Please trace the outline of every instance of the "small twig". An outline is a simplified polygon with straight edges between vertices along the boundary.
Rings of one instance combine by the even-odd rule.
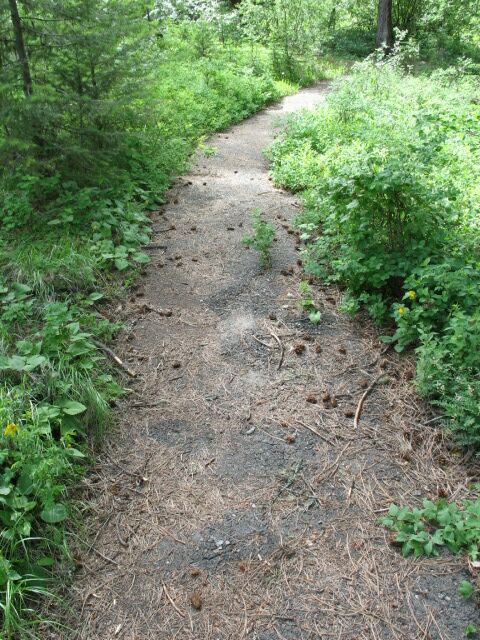
[[[385,374],[382,374],[374,380],[366,390],[360,399],[356,411],[354,419],[354,428],[357,429],[358,425],[366,398],[367,398],[381,379],[386,377]]]
[[[277,370],[281,370],[280,369],[283,363],[284,355],[284,348],[282,343],[280,339],[276,333],[265,323],[266,328],[279,345],[280,351],[280,358],[279,362],[277,366]]]
[[[261,345],[269,349],[273,348],[272,347],[266,343],[257,338],[255,335],[252,335],[252,338]]]
[[[125,474],[135,478],[139,478],[140,480],[144,481],[144,479],[140,473],[136,472],[132,472],[125,468],[110,456],[108,452],[106,452],[106,455],[109,460]]]
[[[167,245],[153,243],[151,244],[150,244],[143,246],[143,249],[147,251],[158,249],[165,250],[167,249]]]
[[[180,610],[174,602],[169,593],[165,584],[163,584],[163,591],[167,599],[177,613],[183,618],[185,618],[185,614]]]
[[[123,539],[120,533],[119,522],[120,517],[121,519],[121,514],[118,514],[116,521],[116,530],[117,538],[121,545],[125,547],[129,546],[127,541]]]
[[[319,498],[314,488],[311,484],[305,477],[302,473],[301,477],[304,483],[311,493],[311,498],[315,500],[318,504],[321,507],[321,503]]]
[[[108,346],[103,343],[99,341],[94,339],[92,340],[95,345],[111,358],[112,358],[117,365],[121,368],[131,377],[136,378],[138,374],[134,372],[130,369],[124,363]]]
[[[297,419],[296,422],[316,435],[321,439],[331,446],[333,447],[335,446],[333,442],[324,436],[322,434],[312,427],[304,423]]]

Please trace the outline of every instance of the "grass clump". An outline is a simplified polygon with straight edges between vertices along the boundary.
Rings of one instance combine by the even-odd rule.
[[[418,356],[416,384],[421,394],[437,404],[461,445],[480,448],[480,396],[479,303],[480,299],[478,210],[480,205],[479,160],[480,110],[477,97],[480,87],[477,79],[455,70],[437,72],[428,78],[411,76],[402,67],[400,55],[385,61],[372,58],[356,66],[350,78],[337,82],[326,103],[314,111],[293,117],[270,151],[275,182],[304,193],[305,209],[296,221],[307,244],[305,259],[307,272],[344,285],[346,292],[344,307],[352,313],[365,306],[376,322],[396,325],[393,335],[386,337],[398,351],[414,346]]]

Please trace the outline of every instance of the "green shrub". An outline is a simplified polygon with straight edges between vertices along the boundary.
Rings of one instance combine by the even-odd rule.
[[[394,343],[398,352],[410,345],[416,347],[418,356],[417,386],[420,393],[438,405],[462,445],[480,446],[480,362],[478,316],[480,297],[478,211],[480,204],[480,156],[478,142],[480,134],[480,109],[475,97],[480,85],[473,79],[448,70],[418,79],[401,71],[401,58],[393,57],[388,62],[371,59],[357,66],[352,76],[337,83],[326,103],[315,111],[293,117],[270,151],[274,181],[304,194],[305,209],[296,221],[306,243],[305,257],[306,271],[344,285],[346,292],[344,308],[355,313],[363,304],[377,322],[395,322],[397,331],[385,340]]]

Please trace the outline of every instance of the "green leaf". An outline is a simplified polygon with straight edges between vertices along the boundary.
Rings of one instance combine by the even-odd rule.
[[[40,515],[43,521],[49,524],[55,524],[59,523],[63,521],[67,518],[68,514],[66,507],[62,503],[57,503],[44,508]]]
[[[86,411],[87,407],[81,403],[76,401],[70,400],[66,400],[59,404],[63,412],[68,415],[73,416],[80,414]]]
[[[130,264],[127,259],[121,258],[116,258],[114,261],[115,266],[117,270],[122,271],[126,269],[130,266]]]
[[[24,367],[24,370],[29,371],[29,372],[42,365],[47,362],[47,360],[44,356],[38,355],[34,355],[36,356],[32,356],[28,357],[26,363]]]

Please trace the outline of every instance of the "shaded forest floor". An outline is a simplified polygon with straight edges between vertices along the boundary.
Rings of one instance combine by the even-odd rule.
[[[328,85],[307,89],[210,140],[217,153],[199,156],[190,174],[178,181],[169,193],[169,203],[155,215],[150,268],[135,294],[118,312],[127,325],[116,349],[139,375],[117,413],[118,423],[102,457],[84,482],[91,550],[76,559],[81,566],[73,586],[74,638],[88,640],[222,640],[391,639],[459,639],[476,616],[475,607],[457,595],[464,561],[446,555],[438,559],[406,560],[389,543],[389,534],[375,523],[393,501],[412,504],[447,490],[449,495],[462,495],[469,472],[438,430],[410,385],[414,361],[383,350],[376,331],[364,317],[350,319],[337,311],[340,293],[332,287],[314,286],[323,320],[316,328],[298,310],[298,285],[302,278],[297,239],[289,224],[299,209],[295,197],[272,186],[262,151],[271,142],[277,116],[323,100]],[[259,207],[278,229],[271,270],[261,271],[257,255],[241,246],[253,209]],[[366,387],[384,372],[388,384],[377,385],[368,398],[357,431],[352,416]]]

